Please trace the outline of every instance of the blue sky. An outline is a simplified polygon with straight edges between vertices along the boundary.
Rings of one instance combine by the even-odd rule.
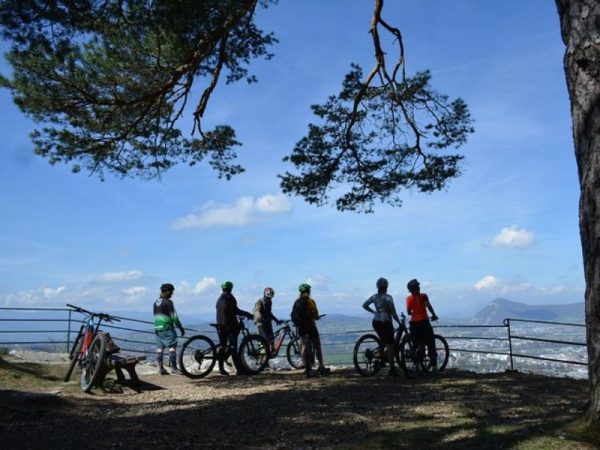
[[[244,146],[237,152],[246,172],[228,182],[218,179],[208,166],[176,167],[158,181],[107,178],[104,183],[84,172],[73,176],[67,166],[52,166],[33,154],[28,135],[35,125],[18,111],[7,90],[0,91],[1,134],[4,142],[0,158],[0,196],[3,212],[0,227],[0,305],[5,306],[62,306],[68,302],[105,311],[149,311],[162,281],[176,284],[175,301],[181,315],[212,313],[221,280],[232,279],[240,306],[249,310],[266,285],[276,289],[275,311],[282,316],[289,312],[299,283],[309,281],[322,312],[359,315],[363,301],[374,291],[376,278],[386,276],[397,305],[403,306],[407,280],[418,277],[440,316],[468,315],[498,297],[534,304],[583,302],[584,286],[578,226],[578,185],[568,99],[562,64],[563,47],[554,3],[545,0],[482,2],[477,0],[385,2],[384,17],[404,32],[408,74],[430,68],[433,86],[453,98],[460,95],[470,106],[476,132],[461,150],[465,157],[463,176],[451,182],[449,190],[428,195],[406,192],[402,208],[378,206],[374,214],[339,213],[332,207],[315,207],[280,193],[277,174],[292,169],[281,160],[304,134],[313,118],[309,106],[337,93],[352,61],[371,69],[373,50],[368,32],[373,3],[365,0],[281,0],[279,5],[258,12],[259,23],[280,38],[272,61],[254,61],[250,70],[260,79],[258,84],[219,85],[206,112],[206,126],[223,123],[232,124]],[[192,130],[189,116],[180,124],[185,133]],[[3,61],[1,72],[10,70]]]

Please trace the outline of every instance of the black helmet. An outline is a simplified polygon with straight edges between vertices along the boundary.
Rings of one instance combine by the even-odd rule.
[[[387,279],[382,277],[378,279],[376,283],[376,286],[379,291],[387,291],[388,285],[389,284]]]
[[[420,288],[420,284],[417,279],[411,279],[407,284],[407,286],[408,290],[412,292],[413,290],[418,289]]]
[[[161,292],[165,292],[169,291],[173,292],[175,289],[173,284],[167,283],[165,283],[161,285],[160,290]]]
[[[221,287],[223,291],[231,292],[231,291],[233,288],[233,283],[230,281],[226,281],[221,284]]]

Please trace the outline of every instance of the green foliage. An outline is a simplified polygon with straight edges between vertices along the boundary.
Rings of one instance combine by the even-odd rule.
[[[430,72],[421,72],[412,77],[406,77],[400,82],[394,81],[377,86],[364,84],[362,69],[355,64],[346,76],[340,94],[330,97],[324,105],[312,105],[313,112],[320,119],[321,125],[309,124],[308,134],[297,143],[291,156],[284,158],[299,168],[300,174],[286,173],[280,177],[283,192],[300,195],[310,203],[321,205],[328,202],[330,190],[343,191],[336,201],[338,210],[355,210],[371,213],[376,201],[387,202],[396,206],[402,204],[398,194],[401,190],[413,188],[424,193],[444,189],[449,179],[459,175],[460,155],[440,153],[444,148],[461,146],[473,130],[467,106],[460,98],[450,102],[447,97],[430,88]],[[362,99],[358,105],[355,99]]]
[[[256,27],[252,20],[257,1],[229,0],[155,0],[111,0],[97,1],[59,0],[50,2],[43,0],[5,0],[0,2],[0,23],[3,37],[14,44],[6,56],[13,68],[13,79],[0,78],[1,85],[11,88],[17,106],[42,126],[32,134],[36,152],[48,159],[50,163],[71,163],[74,171],[80,170],[79,163],[102,177],[104,169],[122,176],[155,177],[178,162],[184,161],[192,165],[206,158],[219,175],[228,178],[244,170],[232,162],[236,155],[234,148],[239,144],[231,127],[222,125],[201,134],[200,138],[185,138],[175,124],[184,112],[193,83],[203,83],[207,85],[194,114],[198,129],[207,102],[223,70],[227,72],[226,82],[230,83],[243,79],[254,82],[246,67],[250,60],[259,57],[271,58],[266,48],[277,40],[270,34],[266,34]]]
[[[252,83],[257,80],[246,68],[254,58],[271,58],[268,48],[278,40],[270,33],[263,32],[253,23],[256,6],[268,7],[278,0],[0,0],[0,30],[3,38],[13,43],[7,57],[13,69],[12,79],[0,75],[0,86],[11,89],[15,103],[40,126],[31,135],[37,153],[53,164],[68,163],[76,173],[83,168],[102,177],[106,171],[123,176],[154,178],[181,161],[193,165],[206,159],[221,177],[229,178],[245,170],[235,163],[237,142],[234,129],[224,124],[202,131],[202,119],[214,89],[224,73],[226,84],[242,80]],[[332,190],[338,196],[335,202],[338,209],[371,212],[376,201],[401,206],[400,193],[404,188],[427,192],[443,189],[460,171],[461,156],[444,150],[462,145],[473,130],[467,105],[459,98],[453,101],[429,87],[430,74],[426,71],[407,78],[404,66],[404,50],[401,32],[382,19],[383,0],[376,0],[371,25],[376,64],[364,82],[361,68],[353,64],[339,95],[330,97],[325,104],[311,106],[320,123],[309,125],[308,132],[284,160],[292,163],[299,172],[280,175],[282,190],[319,206],[329,201]],[[193,88],[198,84],[204,88],[193,112],[194,122],[191,138],[184,137],[178,126]],[[392,71],[388,72],[379,32],[392,33],[401,55]]]

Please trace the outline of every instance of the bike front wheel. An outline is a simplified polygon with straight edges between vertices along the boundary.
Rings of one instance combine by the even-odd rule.
[[[80,358],[81,353],[81,349],[83,342],[83,331],[84,327],[82,325],[71,349],[69,356],[70,358],[70,364],[64,379],[64,382],[68,382],[76,365]]]
[[[373,334],[367,334],[360,337],[354,346],[353,357],[354,367],[361,376],[372,376],[378,373],[381,368],[382,358],[381,351],[382,345],[378,337]]]
[[[102,365],[104,364],[104,359],[106,348],[107,339],[105,333],[98,333],[94,338],[82,359],[82,371],[80,385],[84,392],[89,393],[99,380]]]
[[[290,366],[295,369],[300,369],[304,368],[304,362],[302,357],[301,348],[301,339],[291,339],[287,346],[286,352],[287,360]]]
[[[449,356],[449,347],[447,342],[445,338],[441,336],[436,334],[434,337],[437,357],[437,371],[441,371],[444,370],[448,362]],[[422,366],[423,370],[427,372],[432,371],[433,365],[429,354],[423,359]]]
[[[407,377],[412,379],[417,377],[422,368],[422,358],[419,358],[418,351],[415,347],[413,340],[409,336],[405,336],[400,344],[397,357],[400,361],[400,366]]]
[[[214,367],[217,360],[216,347],[211,339],[202,335],[197,335],[191,337],[185,341],[179,354],[178,359],[179,366],[183,374],[189,378],[194,379],[199,379],[208,375]]]
[[[239,349],[239,354],[242,366],[247,373],[251,375],[259,373],[267,367],[269,359],[269,350],[268,345],[264,338],[258,335],[249,335],[244,337]]]

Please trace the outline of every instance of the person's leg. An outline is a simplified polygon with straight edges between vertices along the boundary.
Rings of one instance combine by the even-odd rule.
[[[313,344],[316,351],[316,357],[319,365],[318,370],[320,375],[326,375],[330,373],[330,369],[325,367],[324,362],[320,337],[317,327],[313,327],[311,339],[312,337]]]
[[[427,326],[426,330],[427,342],[428,354],[432,364],[432,368],[437,368],[437,353],[435,345],[435,338],[433,329],[428,320],[425,326]]]
[[[227,333],[225,329],[220,326],[217,330],[219,339],[218,360],[219,373],[222,375],[229,375],[224,366],[227,353],[228,341],[228,337]]]
[[[162,375],[166,374],[167,373],[165,369],[164,368],[163,359],[163,355],[164,345],[162,339],[162,337],[159,331],[156,331],[156,336],[157,350],[156,357],[158,368],[158,373]]]
[[[238,351],[238,337],[240,332],[239,327],[233,330],[229,330],[228,336],[228,340],[230,352],[235,367],[238,374],[246,374],[246,371],[241,361]]]
[[[393,345],[394,338],[394,334],[393,325],[391,321],[389,322],[383,322],[382,329],[382,341],[385,343],[387,351],[387,357],[389,365],[389,376],[397,376],[397,373],[395,365],[394,344]]]
[[[176,351],[176,346],[173,346],[169,348],[169,361],[171,369],[171,373],[177,373]]]

